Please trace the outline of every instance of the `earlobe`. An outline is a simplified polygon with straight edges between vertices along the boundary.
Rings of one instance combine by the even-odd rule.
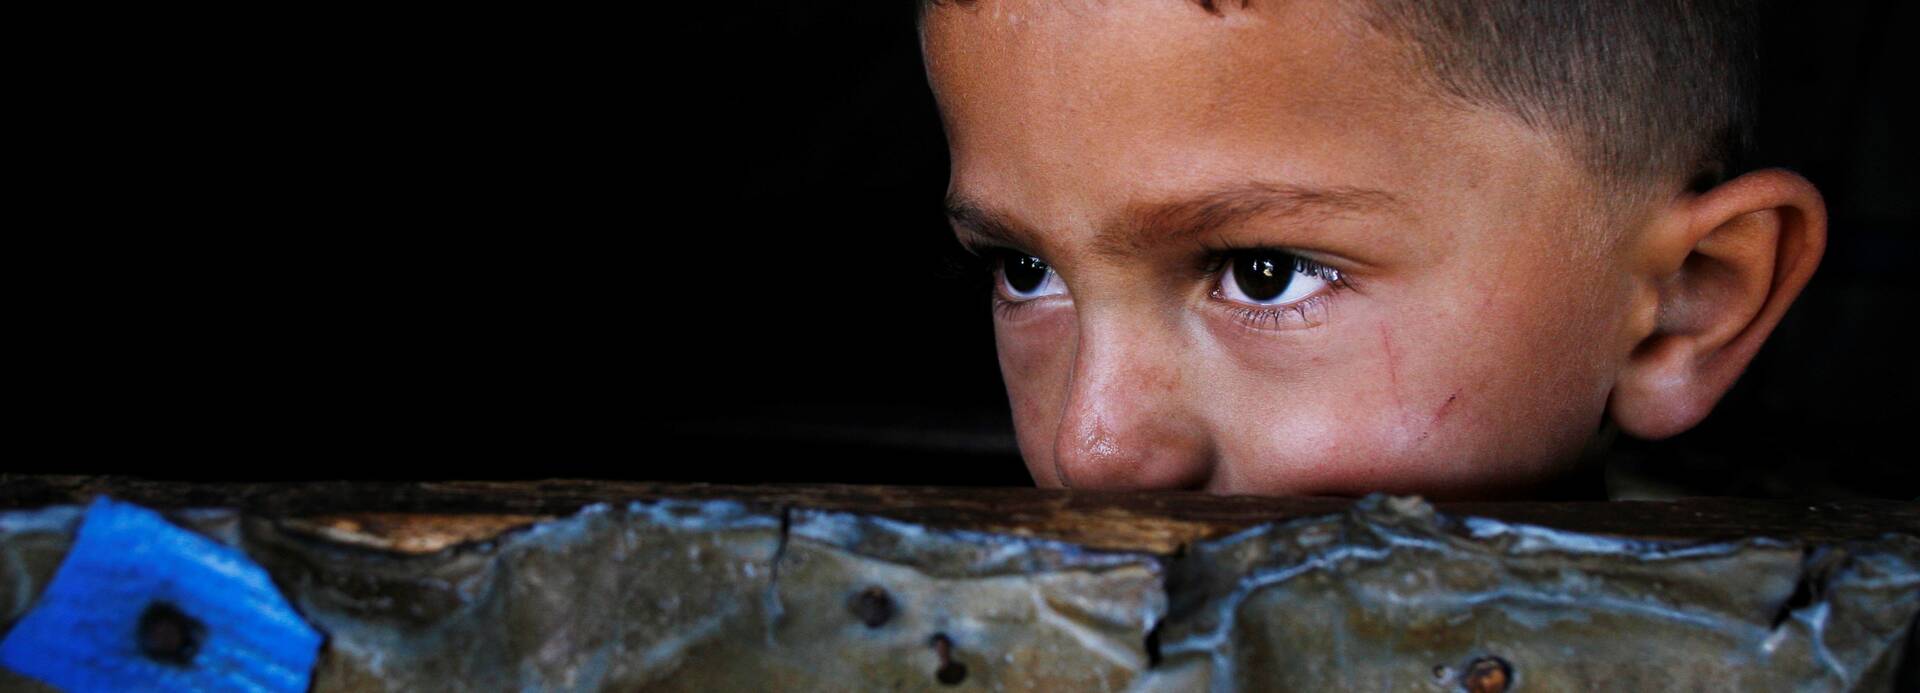
[[[1785,170],[1769,169],[1745,175],[1677,203],[1636,242],[1643,315],[1649,313],[1617,379],[1609,404],[1609,414],[1622,430],[1639,438],[1659,439],[1683,432],[1701,421],[1746,368],[1811,277],[1824,250],[1826,227],[1824,204],[1817,190],[1806,179]]]

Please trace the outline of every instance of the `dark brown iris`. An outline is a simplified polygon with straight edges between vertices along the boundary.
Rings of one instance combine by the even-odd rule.
[[[1232,269],[1236,285],[1249,300],[1263,303],[1270,302],[1284,294],[1292,280],[1294,263],[1291,256],[1273,251],[1254,251],[1236,254],[1232,260]]]
[[[1009,289],[1018,294],[1027,294],[1037,290],[1042,286],[1047,276],[1049,268],[1046,262],[1037,257],[1018,253],[1009,253],[1003,256],[1001,268]]]

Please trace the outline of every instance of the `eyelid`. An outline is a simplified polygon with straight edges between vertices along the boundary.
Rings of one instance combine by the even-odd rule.
[[[1318,327],[1328,322],[1330,302],[1337,290],[1325,290],[1293,303],[1274,306],[1261,306],[1217,299],[1211,301],[1239,326],[1254,332],[1271,333]]]
[[[1058,305],[1072,300],[1070,291],[1066,290],[1064,283],[1060,284],[1063,291],[1029,298],[1010,298],[1004,293],[997,269],[994,275],[994,286],[990,292],[993,311],[997,319],[1011,321],[1020,319],[1027,311],[1044,306]],[[1054,281],[1062,281],[1055,275]]]
[[[982,259],[990,259],[997,253],[1013,249],[1004,246],[971,240],[964,237],[957,241],[962,249],[969,254]]]
[[[992,260],[1004,254],[1015,254],[1027,256],[1038,257],[1045,260],[1039,253],[1032,252],[1017,246],[969,237],[957,240],[964,250],[982,259]]]

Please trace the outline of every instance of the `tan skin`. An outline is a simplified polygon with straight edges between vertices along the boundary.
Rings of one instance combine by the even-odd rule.
[[[1659,438],[1693,427],[1729,388],[1813,272],[1824,244],[1824,207],[1812,185],[1778,169],[1749,174],[1702,193],[1687,193],[1678,177],[1644,204],[1616,205],[1561,140],[1495,110],[1464,107],[1434,97],[1407,68],[1406,53],[1331,3],[1306,1],[1213,15],[1178,0],[982,0],[929,9],[921,38],[951,147],[955,231],[963,242],[1006,258],[1035,257],[1052,269],[1036,287],[1010,286],[1008,272],[996,273],[995,334],[1023,456],[1039,485],[1115,489],[1195,488],[1222,493],[1357,495],[1378,490],[1450,498],[1593,494],[1582,452],[1608,419],[1631,435]],[[1279,257],[1290,294],[1255,297],[1229,273]]]

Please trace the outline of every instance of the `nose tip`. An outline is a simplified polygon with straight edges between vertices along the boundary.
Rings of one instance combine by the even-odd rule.
[[[1078,489],[1135,490],[1199,488],[1208,482],[1212,470],[1211,453],[1205,438],[1187,419],[1172,412],[1172,403],[1144,399],[1141,390],[1116,391],[1112,388],[1102,388],[1073,398],[1056,433],[1053,455],[1054,471],[1064,485]]]
[[[1051,452],[1051,473],[1062,486],[1087,489],[1136,490],[1200,488],[1212,481],[1216,463],[1206,404],[1194,396],[1206,389],[1204,364],[1189,363],[1193,351],[1179,328],[1140,318],[1154,313],[1121,301],[1104,303],[1088,300],[1076,303],[1078,317],[1065,386],[1051,433],[1052,450],[1029,450],[1029,454]],[[1081,296],[1096,297],[1097,291],[1086,291]]]

